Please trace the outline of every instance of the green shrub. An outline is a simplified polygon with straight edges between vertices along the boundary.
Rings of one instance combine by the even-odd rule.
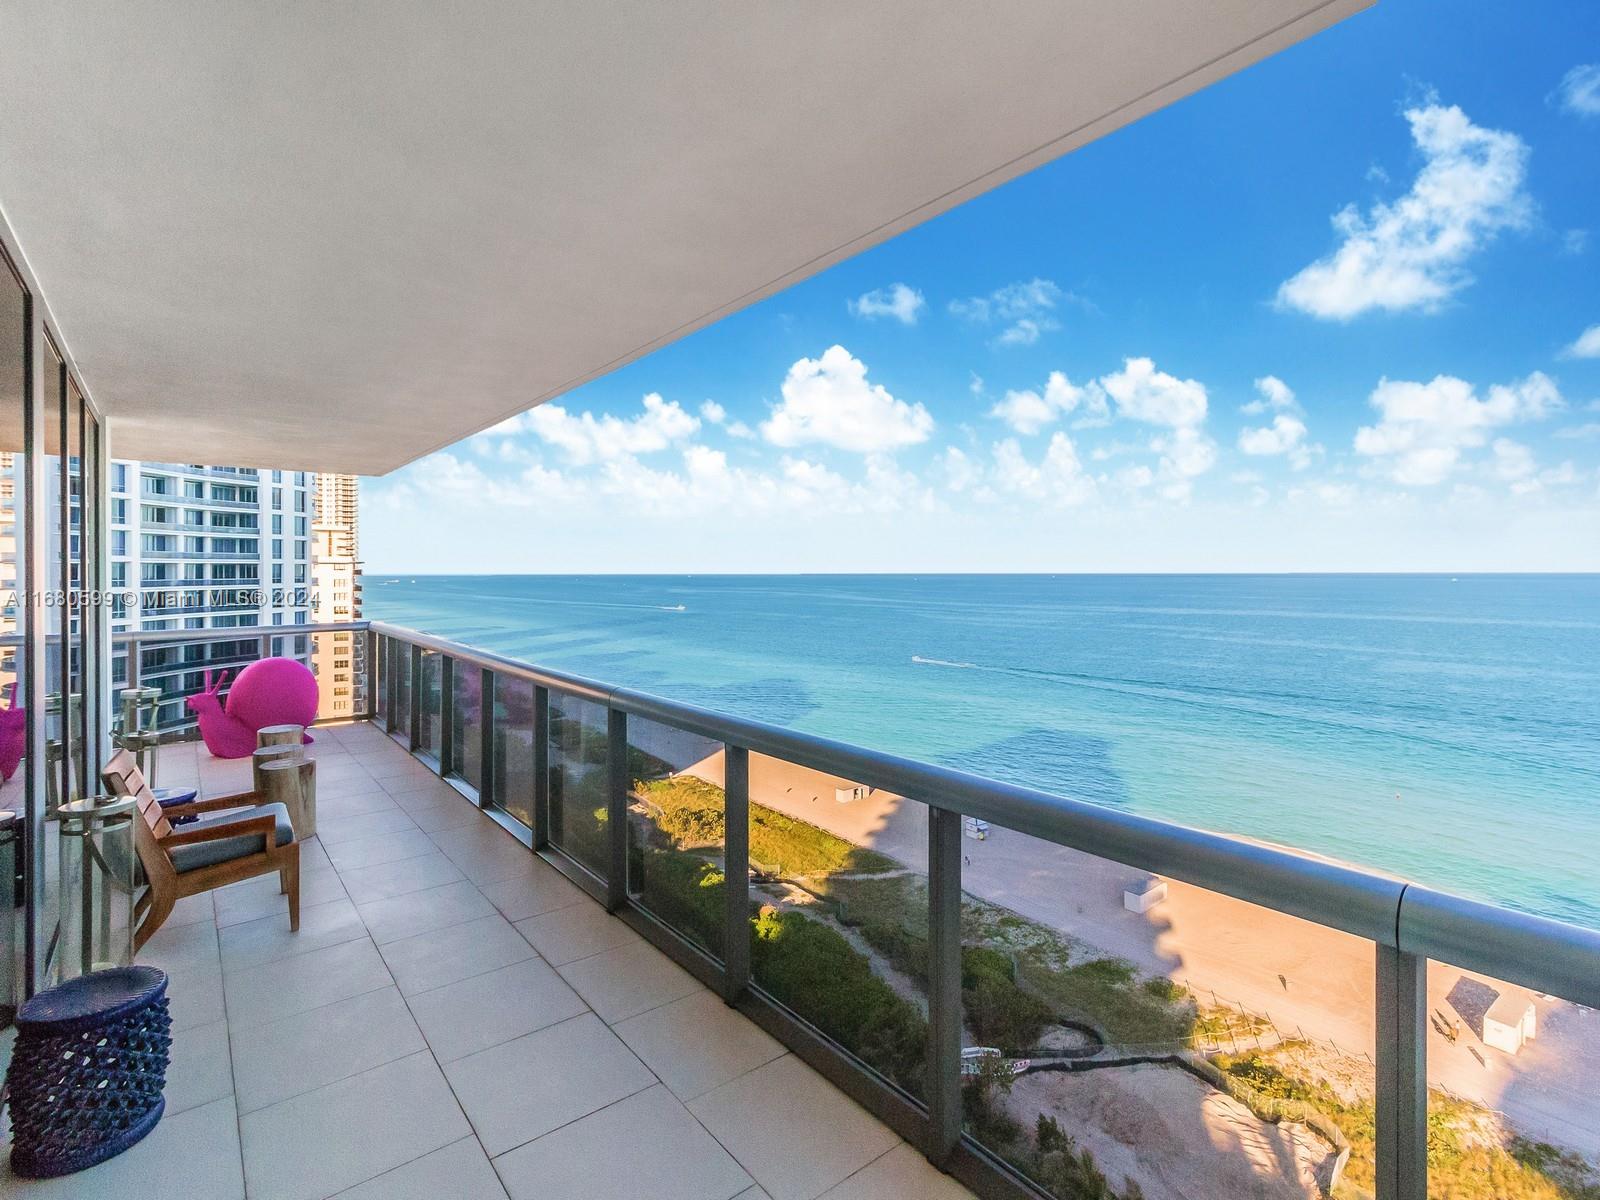
[[[720,952],[724,942],[724,912],[725,876],[712,864],[695,856],[646,848],[639,863],[641,885],[640,902],[654,915],[709,950]]]
[[[926,1055],[927,1025],[920,1012],[873,973],[868,959],[854,949],[838,931],[796,912],[783,912],[764,906],[755,920],[751,959],[752,974],[763,989],[890,1078],[919,1094]]]
[[[1159,1000],[1171,1003],[1176,1003],[1186,998],[1187,993],[1184,988],[1166,977],[1158,976],[1146,979],[1142,986],[1149,995]]]
[[[818,877],[844,871],[892,871],[899,866],[892,858],[860,847],[810,824],[757,804],[750,804],[749,850],[751,862],[784,878]],[[656,810],[656,824],[682,847],[722,844],[725,831],[725,794],[722,788],[693,777],[681,775],[635,784],[635,793]]]

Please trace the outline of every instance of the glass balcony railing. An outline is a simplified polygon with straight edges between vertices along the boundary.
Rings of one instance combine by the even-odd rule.
[[[356,716],[375,720],[527,845],[963,1182],[985,1195],[1122,1198],[1138,1196],[1431,1197],[1588,1197],[1600,1155],[1600,1122],[1589,1099],[1600,1056],[1600,933],[1449,896],[1373,873],[614,688],[380,622],[296,629],[310,638],[337,627],[360,645]],[[204,633],[237,638],[269,630]]]

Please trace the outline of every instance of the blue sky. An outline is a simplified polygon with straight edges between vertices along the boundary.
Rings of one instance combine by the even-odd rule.
[[[363,547],[370,571],[1600,570],[1600,6],[1588,1],[1468,5],[1388,0],[1319,36],[560,399],[365,486]]]

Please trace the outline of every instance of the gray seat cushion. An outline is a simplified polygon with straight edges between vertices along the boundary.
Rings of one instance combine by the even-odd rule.
[[[191,844],[170,847],[170,856],[176,871],[181,874],[261,852],[265,849],[265,839],[259,832]],[[180,828],[178,832],[184,834],[239,822],[254,817],[271,814],[276,820],[275,845],[282,846],[294,841],[293,826],[286,806],[281,803],[271,803],[252,808],[206,818]]]

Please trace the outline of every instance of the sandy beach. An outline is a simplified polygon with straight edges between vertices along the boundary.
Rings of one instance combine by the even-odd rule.
[[[1202,998],[1268,1018],[1284,1037],[1306,1036],[1357,1059],[1371,1054],[1375,1038],[1374,946],[1362,939],[1173,880],[1166,899],[1144,915],[1126,910],[1121,892],[1146,872],[993,826],[985,840],[964,839],[963,884],[968,893],[1065,932],[1078,941],[1184,984]],[[1429,1082],[1506,1115],[1518,1130],[1593,1156],[1600,1154],[1600,1123],[1587,1116],[1586,1082],[1600,1074],[1600,1013],[1440,964],[1429,964],[1430,1009],[1440,1017],[1429,1029]],[[925,806],[881,790],[853,798],[855,783],[761,755],[751,755],[751,799],[917,868],[926,869],[927,820]],[[1482,1017],[1489,1001],[1505,990],[1532,1001],[1536,1010],[1539,1036],[1514,1056],[1484,1044]],[[649,749],[684,773],[723,785],[723,752],[701,740],[662,730]],[[1458,1023],[1461,1031],[1454,1044],[1440,1031]]]

